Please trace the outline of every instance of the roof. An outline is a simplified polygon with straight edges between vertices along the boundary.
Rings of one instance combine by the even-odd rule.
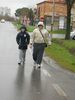
[[[53,3],[53,0],[49,1],[44,1],[37,4],[38,5],[45,3]],[[62,1],[58,2],[60,1],[55,1],[56,4],[65,4],[65,1]]]

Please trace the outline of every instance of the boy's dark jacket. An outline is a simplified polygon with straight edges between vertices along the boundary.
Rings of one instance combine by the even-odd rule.
[[[17,44],[19,45],[19,49],[23,50],[27,49],[27,45],[28,45],[30,41],[30,37],[28,33],[26,32],[19,32],[16,37]]]

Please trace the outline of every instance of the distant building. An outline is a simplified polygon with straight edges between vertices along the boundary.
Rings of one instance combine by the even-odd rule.
[[[66,16],[67,13],[67,8],[66,8],[66,5],[65,3],[64,0],[54,0],[54,4],[55,4],[55,6],[53,6],[53,0],[47,0],[47,1],[44,1],[37,4],[37,11],[38,11],[38,16],[41,17],[42,15],[43,17],[47,15],[47,16],[51,16],[53,14],[53,9],[54,9],[55,16]],[[54,7],[54,8],[53,8]]]
[[[37,14],[39,18],[42,17],[44,18],[45,22],[46,25],[49,26],[52,24],[52,19],[53,21],[54,26],[55,24],[55,29],[60,28],[60,29],[64,29],[66,26],[66,22],[65,24],[66,20],[67,12],[67,7],[65,2],[63,1],[65,0],[46,0],[37,4]]]
[[[5,16],[6,15],[10,16],[11,14],[11,9],[7,7],[0,7],[0,15]]]

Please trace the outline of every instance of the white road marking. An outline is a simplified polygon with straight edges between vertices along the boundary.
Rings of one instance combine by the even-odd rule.
[[[48,76],[51,77],[51,75],[52,74],[48,73]]]
[[[64,92],[58,84],[52,84],[53,87],[60,96],[68,97],[67,96],[65,92]]]
[[[46,76],[51,77],[51,74],[49,73],[47,73],[49,72],[44,69],[42,69],[42,71]]]

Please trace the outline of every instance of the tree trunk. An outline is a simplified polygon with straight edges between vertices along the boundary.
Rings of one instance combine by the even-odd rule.
[[[71,28],[70,24],[71,26],[71,9],[69,5],[67,5],[67,24],[66,31],[66,35],[65,39],[70,39],[70,34]]]

